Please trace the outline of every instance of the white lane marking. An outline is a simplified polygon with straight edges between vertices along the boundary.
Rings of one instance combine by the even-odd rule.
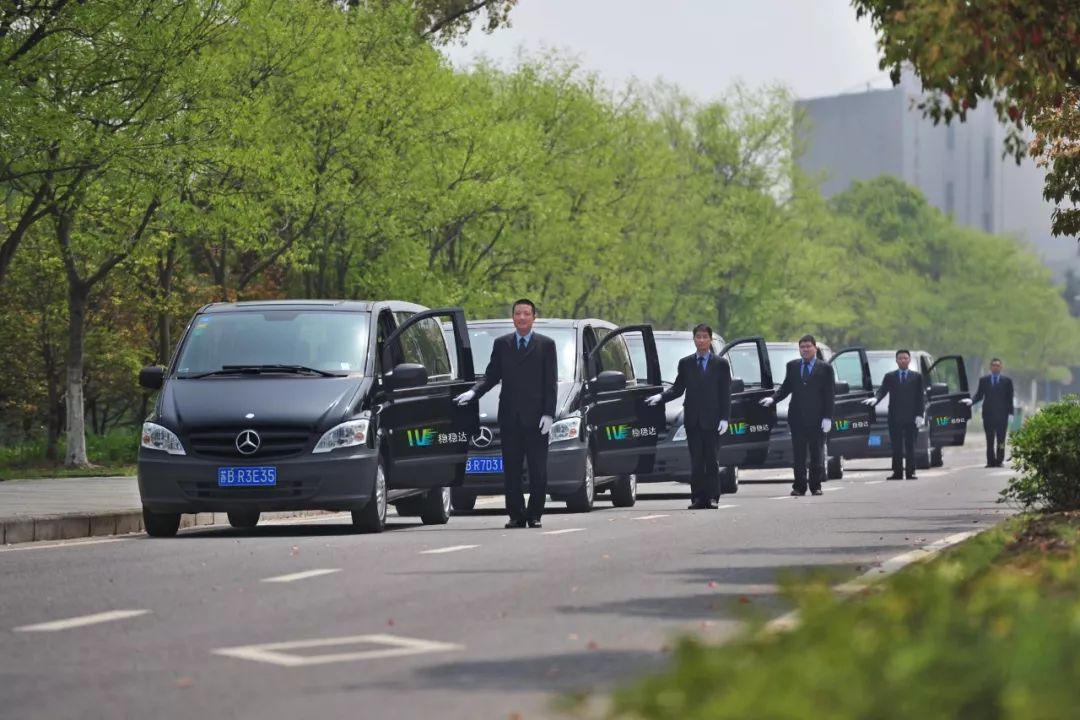
[[[117,610],[31,625],[14,628],[14,632],[48,632],[59,631],[131,618],[147,614],[152,611],[143,609],[144,610]]]
[[[461,645],[390,635],[362,635],[358,636],[319,639],[213,649],[212,654],[272,664],[287,667],[298,667],[442,652],[465,649]],[[296,655],[281,651],[300,649],[335,647],[363,644],[381,646],[381,648],[319,655]]]
[[[0,547],[0,553],[17,551],[68,548],[111,543],[128,542],[134,538],[122,537],[124,538],[114,538],[87,540],[76,540],[64,542],[50,543],[35,543],[31,542],[5,547]]]
[[[775,496],[768,499],[773,500],[786,500],[791,498],[795,496],[789,495],[785,495],[783,496]]]
[[[829,486],[831,487],[827,487],[823,488],[823,491],[826,492],[839,491],[845,489],[845,487],[841,486]]]
[[[919,478],[934,478],[943,476],[948,474],[953,471],[944,470],[946,471],[939,470],[937,471],[929,471],[923,472],[918,475]]]
[[[547,535],[558,535],[577,532],[584,531],[584,528],[569,528],[558,530],[546,531],[540,534]]]
[[[851,594],[862,591],[877,581],[885,578],[912,563],[926,560],[946,549],[976,535],[980,531],[967,531],[945,537],[924,547],[915,549],[889,559],[852,580],[835,587],[836,593]],[[799,614],[796,609],[769,622],[766,626],[766,631],[779,631],[792,629],[798,625]]]
[[[479,545],[458,545],[452,546],[421,551],[420,554],[441,554],[473,549],[479,547]]]
[[[327,569],[316,569],[262,579],[261,582],[268,583],[287,583],[326,575],[341,572],[341,569],[325,568]]]
[[[734,508],[738,507],[738,505],[732,504],[725,504],[723,505],[719,505],[715,508],[719,510]]]
[[[888,481],[884,480],[875,480],[873,481],[868,481],[864,484],[869,485],[871,485],[882,484]]]
[[[670,516],[667,514],[653,514],[651,515],[639,516],[631,518],[633,520],[647,520],[663,518]]]

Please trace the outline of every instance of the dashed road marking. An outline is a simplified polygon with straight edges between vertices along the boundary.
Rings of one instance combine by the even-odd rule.
[[[568,528],[558,530],[546,531],[540,534],[547,535],[558,535],[584,531],[584,528]]]
[[[873,481],[868,481],[864,484],[869,485],[871,485],[882,484],[888,481],[884,480],[875,480]]]
[[[479,545],[456,545],[445,547],[421,551],[420,554],[443,554],[473,549],[479,547]]]
[[[335,573],[341,572],[341,569],[325,568],[327,569],[316,569],[262,579],[263,583],[288,583]]]
[[[150,610],[115,610],[100,613],[75,617],[14,628],[14,632],[52,632],[78,628],[98,624],[122,620],[144,615],[150,613]]]
[[[715,508],[719,510],[725,509],[736,508],[738,507],[738,505],[732,504],[725,504],[723,505],[719,505]]]
[[[653,514],[649,515],[639,516],[631,518],[633,520],[649,520],[662,518],[670,516],[667,514]]]
[[[824,493],[825,492],[829,492],[838,491],[845,489],[843,486],[832,486],[823,488]]]

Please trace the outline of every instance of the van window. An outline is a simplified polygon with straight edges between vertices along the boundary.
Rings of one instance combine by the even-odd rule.
[[[599,358],[599,371],[619,371],[625,375],[628,385],[636,384],[634,369],[623,337],[619,336],[601,347]],[[605,328],[595,328],[596,336],[602,341],[611,331]]]
[[[438,382],[454,379],[441,323],[437,318],[431,317],[420,321],[406,329],[398,338],[401,351],[400,362],[424,365],[430,381]],[[399,312],[394,314],[399,326],[407,321],[414,313],[408,312]]]
[[[196,374],[220,370],[226,366],[272,365],[301,365],[331,372],[364,373],[367,354],[369,314],[353,312],[318,312],[287,310],[267,310],[212,313],[197,315],[181,349],[175,366],[179,375]]]
[[[855,352],[850,352],[834,357],[832,364],[834,368],[835,380],[838,383],[847,383],[852,391],[862,389],[863,383],[862,365],[860,355]]]

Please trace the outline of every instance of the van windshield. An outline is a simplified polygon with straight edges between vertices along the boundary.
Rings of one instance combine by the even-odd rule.
[[[269,365],[302,366],[333,373],[363,373],[368,345],[369,319],[368,313],[348,312],[319,312],[288,310],[266,310],[211,313],[197,316],[180,353],[176,366],[178,376],[185,377],[217,371],[230,366],[265,366]]]
[[[558,381],[571,381],[575,379],[576,341],[576,330],[571,327],[537,327],[534,331],[552,339],[556,346]],[[484,374],[490,359],[493,343],[499,337],[515,331],[511,322],[505,325],[493,326],[472,326],[468,328],[472,350],[474,369],[477,374]]]

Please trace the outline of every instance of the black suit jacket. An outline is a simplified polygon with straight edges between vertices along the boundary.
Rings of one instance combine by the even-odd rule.
[[[980,378],[976,394],[973,398],[973,404],[983,401],[982,412],[983,418],[1001,421],[1006,420],[1009,415],[1013,413],[1014,393],[1013,384],[1010,378],[1003,375],[999,375],[999,381],[996,386],[992,385],[991,375],[986,375]]]
[[[832,419],[835,395],[834,369],[827,363],[818,358],[808,379],[804,382],[801,376],[802,358],[787,362],[785,379],[773,396],[776,403],[791,395],[792,399],[788,411],[788,424],[810,428],[820,426],[822,419]]]
[[[887,393],[889,397],[888,417],[890,421],[905,423],[913,423],[915,418],[925,414],[925,390],[922,376],[918,372],[908,369],[905,382],[900,381],[900,369],[886,373],[881,385],[874,396],[879,403]]]
[[[517,332],[497,338],[493,344],[491,357],[484,376],[473,388],[478,398],[498,384],[502,384],[499,401],[498,420],[500,424],[518,421],[526,427],[538,427],[542,416],[555,417],[557,394],[557,361],[555,344],[552,339],[534,332],[525,351],[517,350]]]
[[[663,398],[665,402],[682,396],[685,391],[687,395],[683,408],[684,426],[716,430],[721,420],[729,420],[730,406],[731,373],[728,361],[710,352],[705,373],[701,372],[696,353],[679,360],[676,380],[673,385],[663,392]]]

